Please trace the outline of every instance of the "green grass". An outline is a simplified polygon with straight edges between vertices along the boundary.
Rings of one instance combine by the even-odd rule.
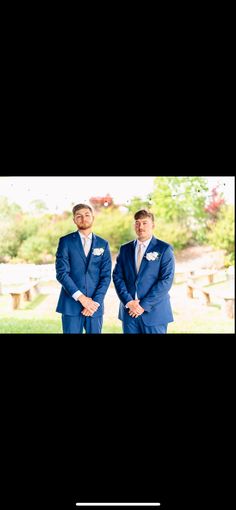
[[[35,319],[33,318],[29,319],[1,317],[0,322],[0,333],[29,334],[62,333],[61,322],[60,316],[56,319]],[[169,324],[168,329],[168,333],[176,334],[181,333],[181,334],[194,333],[234,333],[234,321],[221,318],[216,321],[213,320],[209,321],[194,318],[192,321],[182,320],[176,314],[176,318],[175,322]],[[122,333],[122,327],[114,324],[104,323],[102,333]]]
[[[27,304],[24,309],[27,310],[33,310],[37,308],[37,306],[45,300],[47,296],[46,294],[41,294],[37,296],[30,302],[27,302]]]
[[[178,322],[176,317],[175,322],[169,324],[168,329],[168,333],[177,334],[179,333],[184,334],[201,334],[205,333],[209,334],[220,333],[234,333],[234,321],[221,318],[215,321],[211,320],[207,321],[206,319],[196,318],[191,321],[182,320]]]
[[[52,319],[33,319],[35,318],[28,319],[1,317],[0,322],[0,333],[28,334],[41,333],[61,333],[61,325],[60,320]]]
[[[55,319],[35,319],[33,318],[29,319],[2,317],[0,319],[0,334],[4,333],[19,334],[33,334],[62,333],[61,320],[60,315]],[[105,323],[102,332],[105,333],[122,333],[122,329],[117,326],[117,325]]]

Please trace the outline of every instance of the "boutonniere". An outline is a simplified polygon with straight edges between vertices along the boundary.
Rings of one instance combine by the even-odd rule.
[[[145,258],[149,261],[154,261],[159,258],[160,258],[160,253],[158,252],[150,252],[146,254]]]
[[[103,248],[97,248],[93,249],[93,250],[92,254],[96,256],[99,256],[103,254],[104,250]]]

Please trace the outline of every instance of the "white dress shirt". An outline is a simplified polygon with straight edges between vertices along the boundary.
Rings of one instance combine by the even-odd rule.
[[[142,256],[145,253],[148,247],[148,246],[152,239],[152,237],[148,239],[142,242],[142,241],[137,240],[135,248],[135,264],[137,268],[137,261],[139,246],[140,244],[143,245],[142,252]],[[137,299],[137,291],[135,294],[135,299]],[[127,304],[126,303],[126,308],[128,308]]]

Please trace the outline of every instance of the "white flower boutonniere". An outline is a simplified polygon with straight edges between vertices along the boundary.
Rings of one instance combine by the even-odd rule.
[[[103,254],[104,250],[103,248],[97,248],[93,249],[93,250],[92,254],[96,256],[99,256]]]
[[[145,258],[149,261],[154,261],[159,258],[160,258],[160,253],[158,252],[150,252],[146,254]]]

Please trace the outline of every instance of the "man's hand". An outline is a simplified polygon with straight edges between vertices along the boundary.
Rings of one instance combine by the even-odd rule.
[[[134,300],[133,300],[127,303],[127,306],[131,312],[135,313],[139,313],[137,312],[140,311],[141,307],[139,305],[140,300],[136,299]]]
[[[131,312],[133,311],[129,310],[129,312],[128,312],[131,317],[136,318],[144,313],[145,310],[140,306],[139,307],[139,308],[137,312]]]
[[[88,316],[92,317],[94,313],[94,312],[89,311],[87,308],[84,308],[81,313],[83,314],[81,315]],[[97,308],[101,305],[100,304],[96,302],[93,301],[93,303],[97,304],[98,305]]]
[[[88,311],[86,308],[84,308],[81,313],[83,315],[88,317],[88,316],[92,317],[93,315],[93,313]]]
[[[127,307],[129,308],[129,312],[128,312],[131,317],[135,317],[135,318],[142,314],[144,311],[144,310],[139,304],[140,300],[136,299],[137,300],[133,300],[127,303]]]
[[[99,305],[99,303],[94,302],[92,299],[82,294],[78,298],[78,300],[86,310],[92,314],[98,309]]]

